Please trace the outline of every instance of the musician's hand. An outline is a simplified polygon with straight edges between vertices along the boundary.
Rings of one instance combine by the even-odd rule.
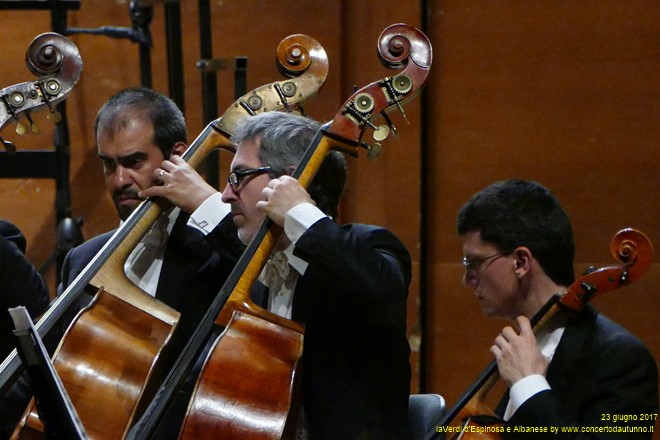
[[[272,179],[267,186],[262,190],[263,200],[256,203],[257,211],[264,213],[280,226],[284,226],[284,219],[287,212],[292,208],[300,204],[305,203],[315,204],[311,197],[297,180],[287,175],[285,175],[276,179]]]
[[[164,197],[187,213],[192,213],[209,197],[218,192],[210,185],[183,159],[180,156],[172,155],[169,160],[163,161],[160,168],[156,168],[154,172],[154,185],[148,188],[142,190],[139,194],[140,197]]]
[[[501,334],[495,339],[495,343],[491,348],[491,352],[496,359],[501,377],[511,386],[520,379],[533,374],[540,374],[545,376],[550,361],[542,354],[537,344],[536,339],[531,327],[529,320],[523,316],[518,316],[517,321],[521,331],[518,335],[512,327],[507,327],[503,329]]]

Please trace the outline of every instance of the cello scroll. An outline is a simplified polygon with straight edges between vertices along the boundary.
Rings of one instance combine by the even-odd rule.
[[[610,251],[613,258],[623,264],[614,266],[610,266],[591,271],[581,277],[571,285],[560,301],[562,305],[575,312],[579,312],[589,300],[602,293],[622,287],[639,279],[650,267],[652,261],[653,251],[652,245],[648,237],[637,229],[628,228],[617,231],[610,244]]]

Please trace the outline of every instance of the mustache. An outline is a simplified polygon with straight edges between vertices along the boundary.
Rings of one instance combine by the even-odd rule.
[[[242,212],[242,208],[241,210],[238,204],[231,203],[230,206],[230,210],[232,215],[239,214],[243,213]]]
[[[112,193],[112,198],[115,200],[136,199],[140,199],[140,197],[138,197],[138,190],[127,188],[128,189],[123,189],[113,190]]]

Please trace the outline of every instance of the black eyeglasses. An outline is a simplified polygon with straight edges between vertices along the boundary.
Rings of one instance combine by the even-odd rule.
[[[272,172],[271,167],[260,167],[256,168],[234,171],[230,173],[227,179],[228,184],[232,187],[233,190],[237,190],[241,187],[243,179],[247,176],[252,175],[265,173]]]
[[[463,257],[462,262],[465,268],[466,272],[470,276],[477,272],[483,263],[489,260],[495,261],[493,260],[495,259],[512,253],[510,250],[505,252],[501,252],[485,257],[475,257],[473,258]]]

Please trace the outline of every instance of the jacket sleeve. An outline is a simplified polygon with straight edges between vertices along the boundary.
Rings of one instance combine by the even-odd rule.
[[[397,237],[386,229],[374,226],[357,224],[339,225],[327,217],[313,224],[297,241],[294,254],[309,263],[308,270],[319,276],[328,276],[337,287],[336,291],[347,292],[346,300],[365,306],[376,306],[380,304],[394,304],[406,300],[411,276],[411,262],[409,253]]]
[[[23,252],[25,248],[25,239],[15,226],[5,222],[0,222],[0,357],[4,358],[14,346],[14,340],[12,333],[14,326],[8,309],[24,305],[32,318],[36,318],[44,312],[49,301],[49,294],[47,286],[40,274],[27,259]]]
[[[0,227],[0,287],[1,291],[0,298],[0,304],[4,316],[8,308],[22,305],[26,307],[33,318],[43,313],[49,301],[49,294],[47,286],[40,274],[24,255],[25,247],[25,239],[18,229],[9,223],[3,221]]]

